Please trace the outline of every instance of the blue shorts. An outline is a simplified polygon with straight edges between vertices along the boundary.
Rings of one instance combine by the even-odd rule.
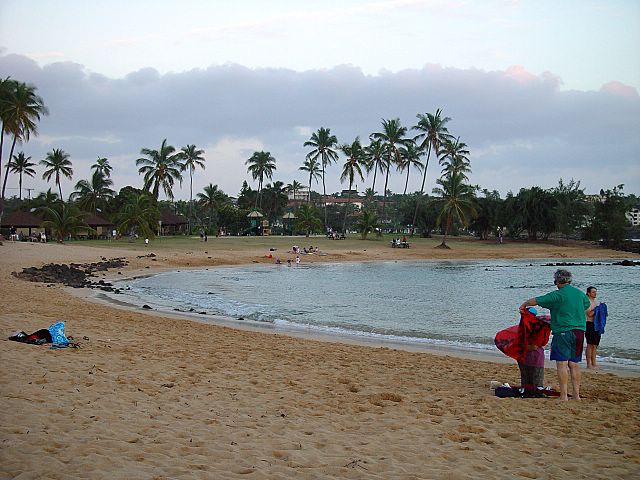
[[[575,363],[581,362],[584,342],[584,330],[570,330],[570,331],[558,333],[553,335],[551,346],[550,360],[561,361],[569,361]]]

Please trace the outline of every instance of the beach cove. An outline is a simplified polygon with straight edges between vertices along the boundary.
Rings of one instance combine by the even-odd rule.
[[[102,258],[125,257],[129,263],[120,275],[130,277],[171,270],[273,262],[276,254],[286,261],[287,239],[211,239],[207,245],[196,240],[186,248],[160,240],[149,247],[120,244],[100,246],[10,243],[0,246],[0,282],[2,286],[2,424],[1,475],[8,478],[257,478],[539,478],[570,475],[574,478],[633,478],[640,470],[638,434],[640,378],[583,371],[583,402],[563,404],[553,400],[497,399],[487,388],[490,380],[518,383],[517,365],[381,347],[342,344],[194,322],[87,301],[59,285],[26,282],[11,276],[11,272],[47,263],[96,262]],[[392,249],[382,243],[301,238],[296,241],[318,243],[327,256],[306,256],[302,262],[558,258],[639,259],[627,253],[582,247],[452,241],[452,251],[433,250],[436,240],[416,240],[410,250]],[[35,331],[59,320],[65,320],[68,333],[81,342],[81,349],[56,350],[6,341],[15,330]],[[556,383],[554,370],[546,369],[546,383]],[[97,278],[115,278],[119,272],[111,270]]]

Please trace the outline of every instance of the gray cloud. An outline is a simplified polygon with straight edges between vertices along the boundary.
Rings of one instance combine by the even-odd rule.
[[[237,194],[243,179],[250,180],[243,161],[256,149],[270,150],[277,160],[276,180],[306,182],[298,168],[308,150],[301,146],[311,132],[322,126],[330,127],[342,142],[351,142],[358,134],[364,142],[370,133],[379,130],[381,118],[400,118],[405,126],[414,125],[417,113],[432,112],[439,107],[451,118],[450,131],[469,144],[473,171],[471,182],[505,193],[526,186],[555,187],[559,178],[580,180],[589,193],[624,183],[626,192],[640,194],[639,146],[640,97],[635,89],[613,81],[598,91],[561,91],[561,80],[549,72],[537,77],[516,66],[504,71],[463,70],[426,64],[425,68],[366,75],[356,67],[345,65],[330,69],[299,72],[283,69],[251,69],[231,64],[162,75],[152,68],[145,68],[116,79],[86,70],[83,66],[69,61],[40,66],[25,56],[0,53],[0,74],[35,84],[51,113],[39,124],[40,135],[22,148],[37,161],[53,148],[61,148],[70,153],[76,171],[73,181],[62,186],[65,193],[71,193],[72,183],[88,177],[90,165],[99,155],[113,159],[116,187],[142,184],[134,163],[141,148],[158,148],[164,138],[178,148],[191,142],[207,150],[207,171],[198,173],[193,185],[196,191],[209,182],[216,183],[230,194]],[[340,190],[338,165],[328,169],[328,190]],[[394,191],[401,191],[405,180],[396,174],[389,185]],[[25,181],[38,190],[47,187],[39,178]],[[430,166],[429,190],[440,170]],[[410,182],[410,189],[419,189],[418,174]],[[187,184],[177,197],[188,197]],[[18,181],[10,177],[9,186],[15,188]]]

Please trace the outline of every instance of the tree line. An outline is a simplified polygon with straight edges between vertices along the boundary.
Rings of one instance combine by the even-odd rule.
[[[449,130],[450,119],[439,109],[432,113],[418,114],[414,126],[403,126],[399,118],[382,120],[380,130],[370,134],[365,145],[359,137],[341,144],[328,127],[320,127],[303,145],[308,151],[299,169],[305,177],[308,198],[295,204],[295,221],[289,224],[289,232],[358,231],[362,234],[403,231],[427,236],[437,229],[443,234],[443,248],[448,234],[471,233],[486,239],[499,228],[514,238],[524,234],[531,240],[557,235],[601,239],[612,245],[624,239],[628,225],[624,213],[638,200],[633,196],[624,196],[622,184],[602,191],[598,202],[589,201],[578,181],[560,182],[556,188],[545,190],[538,187],[524,188],[501,199],[499,194],[470,184],[471,163],[469,147]],[[112,168],[107,158],[99,157],[91,167],[91,177],[77,182],[73,191],[65,202],[61,185],[62,178],[73,179],[73,168],[69,153],[56,147],[37,163],[43,168],[42,178],[57,187],[57,194],[50,189],[29,200],[22,200],[23,177],[35,177],[36,163],[22,151],[15,152],[16,148],[38,134],[38,121],[49,112],[35,86],[8,77],[0,81],[0,177],[2,184],[0,223],[4,210],[8,174],[18,175],[19,195],[11,200],[11,206],[39,210],[56,231],[64,231],[63,238],[87,227],[82,218],[88,213],[99,213],[113,223],[123,233],[134,232],[153,237],[161,209],[170,209],[187,217],[191,231],[205,229],[212,233],[222,229],[230,233],[250,233],[247,213],[255,209],[272,222],[280,223],[288,204],[288,194],[296,195],[304,186],[296,179],[288,184],[273,179],[277,161],[270,152],[256,151],[246,160],[247,172],[257,184],[255,191],[244,180],[236,202],[211,182],[194,199],[193,176],[206,167],[204,151],[191,143],[178,150],[164,139],[158,149],[142,148],[136,165],[142,178],[141,188],[124,187],[117,194],[113,189]],[[329,166],[340,161],[341,156],[344,161],[341,166],[340,182],[348,186],[344,206],[327,204],[326,171]],[[436,160],[440,169],[435,187],[429,195],[424,192],[431,158]],[[352,208],[354,182],[365,180],[365,175],[372,183],[357,200],[364,208]],[[174,200],[175,183],[181,184],[189,173],[189,201]],[[404,192],[395,194],[388,189],[389,177],[394,174],[403,175]],[[422,175],[420,192],[407,193],[411,173]],[[11,146],[4,166],[3,150],[6,138]],[[312,190],[322,181],[322,195]],[[376,190],[377,182],[383,183],[381,195]],[[168,201],[158,200],[161,189]]]

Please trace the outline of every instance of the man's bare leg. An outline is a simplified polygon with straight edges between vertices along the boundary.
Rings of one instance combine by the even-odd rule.
[[[571,379],[573,390],[573,395],[572,400],[581,400],[580,395],[580,390],[581,374],[579,364],[568,361],[568,367],[570,371]]]
[[[596,367],[596,359],[595,361],[596,353],[596,345],[587,344],[586,352],[587,368],[590,369],[595,369]]]
[[[568,384],[569,370],[567,361],[556,361],[557,370],[557,374],[559,379],[560,389],[560,400],[564,401],[568,401]]]

